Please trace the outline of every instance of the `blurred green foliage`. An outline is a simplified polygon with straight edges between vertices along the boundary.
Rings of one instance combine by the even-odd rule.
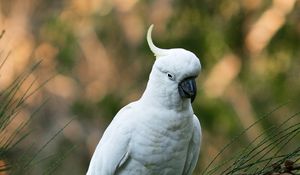
[[[47,20],[47,23],[42,27],[41,32],[42,30],[41,36],[42,36],[41,40],[44,41],[48,41],[59,49],[56,59],[58,60],[58,66],[57,68],[58,72],[66,73],[71,72],[71,71],[76,63],[76,59],[77,59],[76,55],[79,54],[78,51],[79,48],[77,44],[76,39],[73,33],[71,26],[64,22],[60,20],[57,16],[53,16]]]
[[[43,91],[42,96],[49,95],[52,101],[43,112],[45,119],[47,127],[41,129],[41,138],[57,127],[54,123],[60,123],[74,117],[78,119],[65,130],[63,138],[57,141],[51,150],[55,152],[61,152],[62,145],[69,143],[79,146],[74,153],[61,163],[61,167],[54,173],[61,174],[68,172],[75,174],[85,174],[90,157],[102,133],[107,125],[121,107],[139,98],[145,88],[154,58],[147,45],[145,37],[145,33],[150,24],[155,24],[153,36],[154,43],[161,48],[184,48],[193,52],[199,57],[203,68],[198,80],[198,95],[193,105],[195,114],[199,117],[204,133],[202,148],[196,174],[200,172],[226,143],[249,125],[281,104],[289,101],[293,101],[256,126],[253,129],[261,132],[273,125],[278,125],[288,116],[299,111],[300,95],[300,40],[299,1],[271,0],[264,1],[260,0],[251,1],[247,0],[234,1],[226,0],[211,1],[207,0],[201,1],[194,0],[182,1],[176,0],[136,1],[132,0],[124,1],[97,0],[91,1],[63,1],[55,0],[34,2],[27,10],[31,13],[20,13],[27,18],[29,31],[34,41],[33,56],[43,56],[45,60],[50,60],[45,67],[47,71],[36,74],[42,77],[51,74],[58,74],[62,79]],[[264,26],[256,25],[267,13],[271,14],[273,7],[283,14],[280,19],[276,15],[262,23],[267,26],[271,26],[269,30],[260,30],[260,37],[251,37],[250,33],[256,29],[265,29]],[[229,152],[233,152],[249,143],[256,136],[250,132],[238,140],[240,144],[233,146]],[[19,13],[12,8],[25,2],[8,2],[1,1],[3,14]],[[265,42],[264,46],[256,52],[255,48],[261,46],[264,36],[271,36]],[[291,8],[287,8],[288,3],[294,3]],[[218,85],[221,81],[226,81],[225,85]],[[43,54],[39,55],[37,50],[42,50]],[[219,89],[223,89],[220,94],[216,93]],[[47,73],[49,67],[54,69]],[[50,90],[53,86],[58,88]],[[273,25],[279,25],[278,29]],[[232,74],[232,78],[227,77]]]

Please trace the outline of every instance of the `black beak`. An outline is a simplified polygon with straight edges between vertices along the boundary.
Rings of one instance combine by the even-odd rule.
[[[185,79],[181,82],[179,83],[178,87],[179,93],[182,98],[191,98],[191,102],[193,102],[196,96],[197,90],[196,83],[194,78],[189,78]]]

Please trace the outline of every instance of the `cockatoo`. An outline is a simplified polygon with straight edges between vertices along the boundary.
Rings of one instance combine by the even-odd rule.
[[[196,55],[191,52],[181,48],[169,49],[163,49],[156,47],[153,43],[151,36],[153,25],[151,25],[147,34],[147,41],[150,48],[156,57],[145,91],[140,99],[125,106],[118,112],[104,133],[92,157],[88,170],[87,175],[191,175],[197,163],[200,148],[201,136],[201,127],[198,118],[194,115],[191,103],[195,98],[197,92],[195,79],[198,75],[201,69],[201,65],[199,60]]]

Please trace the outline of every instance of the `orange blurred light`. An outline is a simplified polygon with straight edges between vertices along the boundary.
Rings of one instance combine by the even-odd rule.
[[[6,168],[7,164],[4,160],[0,160],[0,170],[2,170]],[[8,175],[7,171],[0,171],[0,175]]]
[[[63,98],[70,99],[75,98],[76,94],[76,88],[74,87],[77,87],[73,79],[70,78],[66,76],[62,75],[57,75],[50,81],[45,85],[46,89],[53,94],[54,94]]]
[[[218,62],[209,75],[204,84],[204,89],[206,93],[209,97],[218,97],[222,95],[227,87],[234,79],[238,74],[240,70],[241,64],[239,58],[234,55],[228,55],[224,57],[223,57],[220,62]]]
[[[285,22],[285,16],[293,9],[294,5],[296,2],[296,0],[273,0],[273,3],[271,7],[262,14],[262,15],[252,27],[250,31],[246,37],[245,41],[247,49],[253,54],[257,54],[263,50],[275,34],[282,26]]]

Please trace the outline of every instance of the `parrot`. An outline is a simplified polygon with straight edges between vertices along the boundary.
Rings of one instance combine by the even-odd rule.
[[[138,100],[130,103],[124,107],[118,112],[104,132],[93,154],[88,168],[87,175],[192,175],[197,163],[199,155],[202,135],[200,121],[194,113],[191,103],[195,100],[197,92],[196,79],[200,72],[201,66],[199,58],[192,52],[181,48],[163,49],[159,48],[153,44],[151,33],[153,29],[153,23],[149,28],[147,34],[147,42],[151,51],[153,52],[156,58],[152,67],[145,90]]]

